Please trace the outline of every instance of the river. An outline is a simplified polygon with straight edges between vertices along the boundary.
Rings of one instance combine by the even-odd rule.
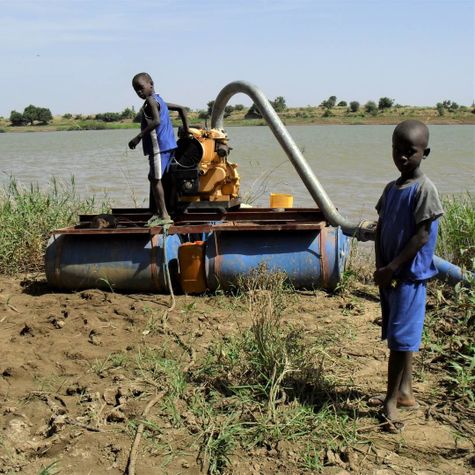
[[[127,149],[127,144],[136,130],[118,130],[27,133],[0,133],[0,185],[6,185],[11,174],[22,184],[37,182],[43,186],[54,176],[67,181],[73,176],[81,196],[86,197],[94,194],[101,198],[106,194],[115,207],[145,206],[148,195],[147,160],[142,154],[140,145],[134,152]],[[398,177],[391,158],[391,136],[394,126],[369,126],[315,125],[311,126],[288,126],[289,131],[331,199],[343,215],[352,219],[376,219],[374,206],[387,182]],[[230,161],[236,162],[241,179],[241,195],[251,197],[255,206],[268,206],[270,192],[289,193],[294,196],[294,207],[313,207],[313,201],[290,162],[267,127],[231,127],[227,130],[231,147]],[[475,125],[435,125],[429,127],[431,154],[423,164],[423,169],[436,185],[442,195],[475,191]]]

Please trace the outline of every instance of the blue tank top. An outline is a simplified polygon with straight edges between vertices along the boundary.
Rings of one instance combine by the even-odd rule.
[[[426,180],[420,180],[408,186],[399,187],[395,182],[389,183],[377,207],[381,221],[380,240],[380,252],[383,266],[388,265],[403,249],[416,231],[417,224],[425,220],[425,216],[430,216],[431,222],[428,242],[421,248],[413,259],[398,270],[394,277],[404,280],[415,281],[427,280],[438,273],[433,261],[438,229],[438,218],[443,212],[435,188],[429,180],[429,182],[436,194],[436,199],[427,199],[427,192],[421,193],[420,187],[426,187]],[[420,220],[416,223],[416,216],[422,216]],[[432,208],[425,211],[424,207]],[[431,206],[430,201],[436,202]],[[434,193],[431,189],[428,193]]]
[[[154,97],[159,107],[160,124],[156,128],[156,134],[160,153],[178,148],[177,146],[173,128],[169,115],[169,111],[166,103],[158,94],[154,94]],[[151,136],[149,134],[143,138],[142,142],[144,155],[149,155],[156,152],[153,148]],[[144,106],[143,111],[141,125],[141,129],[144,130],[152,117],[151,113]]]

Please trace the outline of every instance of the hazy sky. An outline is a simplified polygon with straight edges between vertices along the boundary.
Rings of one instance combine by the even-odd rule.
[[[282,94],[289,106],[316,105],[333,94],[340,100],[357,100],[362,103],[387,95],[401,104],[432,105],[445,98],[470,106],[474,98],[474,0],[365,0],[235,0],[0,0],[0,115],[9,116],[11,110],[22,111],[29,104],[50,108],[53,114],[115,112],[142,104],[131,88],[131,78],[137,72],[148,71],[154,79],[157,89],[167,101],[179,103],[195,109],[205,107],[227,83],[240,78],[258,85],[271,100]],[[245,96],[235,96],[231,103],[250,104]]]

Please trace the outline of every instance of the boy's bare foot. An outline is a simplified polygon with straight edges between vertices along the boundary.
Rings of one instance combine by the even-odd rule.
[[[173,224],[173,220],[168,215],[165,217],[161,218],[157,215],[153,215],[148,221],[146,225],[147,227],[151,227],[169,225]]]
[[[399,434],[403,432],[405,428],[405,424],[401,420],[393,419],[389,418],[387,415],[382,412],[380,415],[383,430],[389,433],[394,434]]]

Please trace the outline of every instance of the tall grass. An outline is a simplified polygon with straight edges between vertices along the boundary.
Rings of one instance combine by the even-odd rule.
[[[110,207],[106,201],[99,203],[93,198],[81,199],[76,189],[74,177],[68,182],[61,182],[53,177],[45,189],[41,189],[38,184],[31,184],[27,186],[21,186],[13,176],[9,181],[0,191],[0,273],[9,274],[41,270],[43,266],[43,258],[46,245],[49,234],[52,230],[70,225],[76,222],[78,214],[97,211],[104,212]]]
[[[436,253],[440,256],[455,264],[470,270],[474,268],[475,252],[475,198],[468,192],[462,195],[445,197],[442,201],[445,213],[443,217],[440,219],[438,240]]]

